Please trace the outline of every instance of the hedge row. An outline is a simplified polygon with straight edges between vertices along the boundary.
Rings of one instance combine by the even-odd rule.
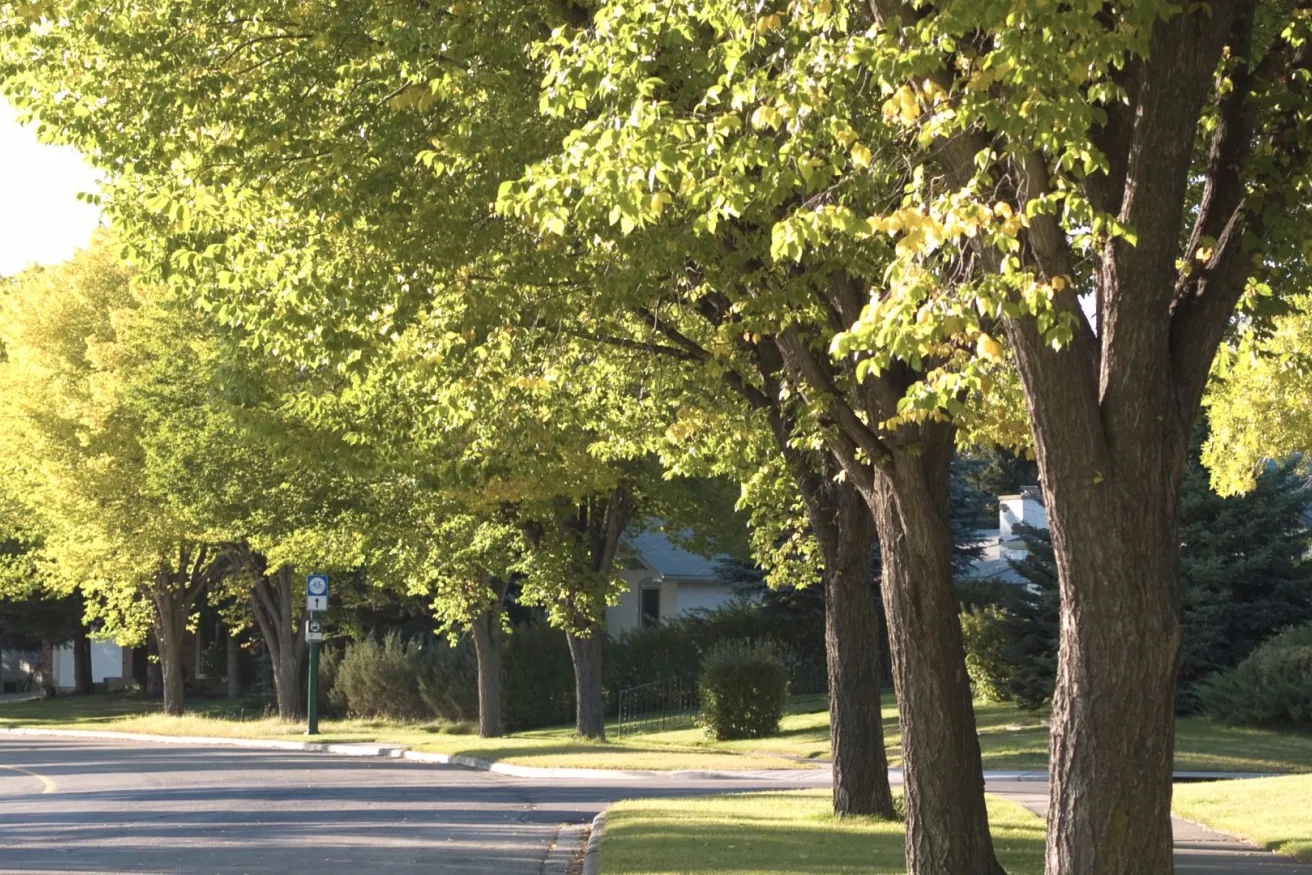
[[[326,648],[321,660],[320,705],[325,714],[467,722],[477,720],[476,662],[471,643],[462,640],[454,649],[438,638],[408,639],[394,632],[381,639],[367,639],[347,645],[345,649]],[[734,605],[628,633],[607,641],[603,659],[607,705],[613,712],[621,689],[668,678],[699,675],[705,657],[722,641],[753,641],[769,648],[785,680],[795,691],[808,692],[817,674],[823,679],[824,658],[823,643],[790,641],[791,630],[751,604]],[[563,632],[537,622],[517,626],[503,640],[503,719],[508,732],[567,723],[573,719],[574,697],[573,671]]]

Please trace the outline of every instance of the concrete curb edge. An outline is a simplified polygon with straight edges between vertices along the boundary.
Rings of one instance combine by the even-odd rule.
[[[581,875],[600,875],[600,865],[599,850],[602,833],[604,829],[607,812],[603,810],[593,820],[583,859]]]
[[[611,780],[762,780],[760,770],[619,770],[534,767],[495,762],[459,754],[413,751],[402,746],[377,743],[331,743],[221,737],[176,736],[96,730],[52,729],[36,727],[0,727],[0,735],[63,737],[118,741],[122,740],[164,744],[218,746],[326,754],[355,757],[398,759],[418,763],[450,765],[512,777],[536,779]],[[1273,773],[1178,772],[1173,773],[1176,781],[1198,781],[1274,777]],[[1047,782],[1048,774],[1043,770],[1025,771],[985,771],[985,779],[1024,782]],[[779,770],[778,775],[795,779],[828,774],[827,768]],[[896,784],[901,782],[901,769],[890,769],[890,777]]]
[[[31,727],[0,727],[0,735],[37,736],[134,741],[164,744],[222,746],[252,749],[318,753],[345,756],[390,758],[419,763],[451,765],[513,777],[543,779],[607,780],[630,779],[662,779],[718,780],[749,779],[760,777],[752,772],[680,770],[660,771],[533,767],[494,762],[464,755],[408,750],[401,746],[370,743],[353,743],[349,744],[215,737],[177,736],[95,730],[51,729]],[[811,772],[822,773],[823,769],[788,771],[797,773]]]

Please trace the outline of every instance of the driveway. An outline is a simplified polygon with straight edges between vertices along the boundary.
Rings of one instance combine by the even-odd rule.
[[[215,747],[58,739],[0,739],[0,871],[8,873],[137,872],[164,873],[359,873],[486,873],[490,875],[539,875],[563,824],[584,824],[613,801],[624,798],[700,794],[828,784],[828,772],[757,773],[737,779],[701,780],[674,777],[544,781],[512,778],[448,766],[422,765],[392,760]],[[1177,825],[1177,872],[1277,875],[1312,875],[1312,867],[1287,862],[1179,821]],[[1043,781],[996,780],[988,788],[1041,812],[1047,801]]]

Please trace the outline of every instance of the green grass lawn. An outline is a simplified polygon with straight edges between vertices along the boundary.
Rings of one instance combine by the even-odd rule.
[[[1288,772],[1312,772],[1312,735],[1223,726],[1199,717],[1185,717],[1177,722],[1176,769],[1181,771]],[[766,739],[717,742],[705,738],[697,728],[641,736],[648,743],[771,754],[806,759],[830,757],[828,712],[823,697],[797,698],[781,724],[781,733]],[[1040,770],[1046,768],[1048,749],[1047,713],[1022,711],[1007,703],[975,702],[975,712],[985,770]],[[900,737],[895,700],[886,694],[883,709],[885,738],[891,765],[900,763]]]
[[[844,872],[865,875],[892,875],[905,872],[903,824],[866,818],[837,819],[831,815],[831,795],[826,791],[790,791],[775,793],[620,802],[609,809],[600,849],[601,870],[608,875],[833,875]],[[1044,822],[1016,804],[989,797],[989,815],[999,860],[1011,875],[1037,875],[1043,871]]]
[[[1241,837],[1259,846],[1312,863],[1312,775],[1298,775],[1273,778],[1178,785],[1174,790],[1173,809],[1179,815],[1225,833]]]
[[[321,720],[320,742],[378,742],[402,745],[423,751],[457,754],[522,765],[614,769],[718,769],[803,768],[830,755],[827,705],[823,696],[795,697],[777,735],[762,739],[715,742],[695,728],[615,738],[607,743],[577,742],[568,727],[525,732],[499,739],[481,739],[469,733],[471,728],[384,720]],[[15,725],[100,729],[157,734],[304,740],[302,724],[269,719],[259,702],[193,699],[185,717],[167,717],[158,713],[158,702],[114,695],[98,695],[0,705],[0,726]],[[1226,727],[1198,717],[1178,720],[1176,769],[1189,771],[1312,772],[1312,735]],[[978,702],[974,706],[986,770],[1037,770],[1046,768],[1048,737],[1045,714],[1020,711],[1014,705]],[[895,704],[890,694],[884,700],[884,727],[891,765],[900,764],[899,735]]]
[[[317,743],[387,743],[420,751],[469,756],[499,762],[552,768],[565,767],[607,769],[722,770],[806,768],[809,764],[767,755],[755,755],[706,747],[650,743],[642,736],[603,743],[576,740],[570,726],[525,732],[497,739],[483,739],[469,732],[469,727],[375,719],[320,720]],[[160,714],[158,702],[114,695],[98,695],[82,697],[64,697],[0,706],[0,726],[19,726],[102,730],[163,735],[306,741],[304,723],[291,723],[265,716],[263,706],[257,702],[195,699],[188,703],[188,713],[177,718]]]

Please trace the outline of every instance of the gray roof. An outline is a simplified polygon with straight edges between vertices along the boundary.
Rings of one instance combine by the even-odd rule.
[[[663,532],[644,532],[640,534],[625,537],[626,543],[663,578],[694,581],[716,581],[720,578],[715,569],[715,559],[701,556],[680,548],[673,544]]]

